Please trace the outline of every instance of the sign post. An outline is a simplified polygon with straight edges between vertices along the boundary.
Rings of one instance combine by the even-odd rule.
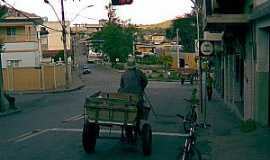
[[[201,61],[202,59],[202,57],[209,57],[213,55],[214,53],[214,44],[210,41],[205,40],[201,40],[199,44],[199,56]],[[204,121],[206,121],[206,88],[207,82],[205,82],[205,88],[204,103],[204,112],[203,110],[204,116]],[[201,96],[202,94],[202,88],[201,90]],[[202,80],[202,77],[201,78]],[[206,79],[207,81],[207,78]]]

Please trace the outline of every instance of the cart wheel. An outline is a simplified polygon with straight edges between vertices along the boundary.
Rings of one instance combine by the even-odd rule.
[[[151,128],[149,124],[144,124],[142,130],[142,136],[141,134],[142,140],[142,146],[144,155],[147,156],[151,155],[152,149],[152,133]]]
[[[88,153],[93,153],[95,151],[96,139],[99,133],[98,134],[99,130],[99,126],[93,123],[88,123],[88,122],[84,124],[83,132],[82,137],[82,141],[84,150]]]

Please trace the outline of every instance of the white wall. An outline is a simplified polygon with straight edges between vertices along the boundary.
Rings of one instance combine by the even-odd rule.
[[[21,42],[16,43],[5,43],[5,50],[8,51],[17,50],[15,51],[20,50],[38,50],[38,43],[36,42]]]
[[[40,55],[38,48],[38,43],[36,42],[20,42],[16,43],[5,43],[4,49],[5,47],[5,49],[1,56],[2,60],[2,67],[5,68],[6,68],[8,64],[8,60],[15,60],[19,61],[19,67],[34,67],[39,66],[40,62]]]
[[[10,53],[10,52],[8,53],[2,53],[1,57],[2,59],[2,68],[6,68],[8,65],[8,60],[19,60],[19,66],[17,67],[34,67],[39,66],[40,62],[39,61],[39,53],[37,52],[14,52]]]

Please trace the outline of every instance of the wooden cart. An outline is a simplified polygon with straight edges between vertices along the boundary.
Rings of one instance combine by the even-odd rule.
[[[145,106],[143,109],[138,109],[139,96],[132,94],[99,92],[87,98],[84,107],[84,125],[82,137],[82,141],[84,149],[87,153],[94,153],[95,149],[96,142],[98,138],[103,138],[105,137],[100,136],[101,127],[109,128],[107,133],[120,133],[120,136],[117,137],[123,141],[132,144],[136,144],[137,140],[142,140],[142,148],[144,155],[151,155],[152,135],[151,127],[147,120],[150,107]],[[116,127],[120,128],[120,130],[110,130]],[[139,112],[143,112],[143,116],[138,116]],[[115,138],[110,135],[105,138],[107,138]]]

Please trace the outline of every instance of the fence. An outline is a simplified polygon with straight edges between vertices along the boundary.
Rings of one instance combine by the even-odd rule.
[[[51,90],[59,88],[64,87],[65,83],[65,65],[43,65],[43,66],[36,68],[32,67],[12,68],[13,67],[5,68],[3,70],[4,90],[7,91],[36,91],[47,90]],[[71,69],[69,65],[68,69],[70,79],[71,77]]]

